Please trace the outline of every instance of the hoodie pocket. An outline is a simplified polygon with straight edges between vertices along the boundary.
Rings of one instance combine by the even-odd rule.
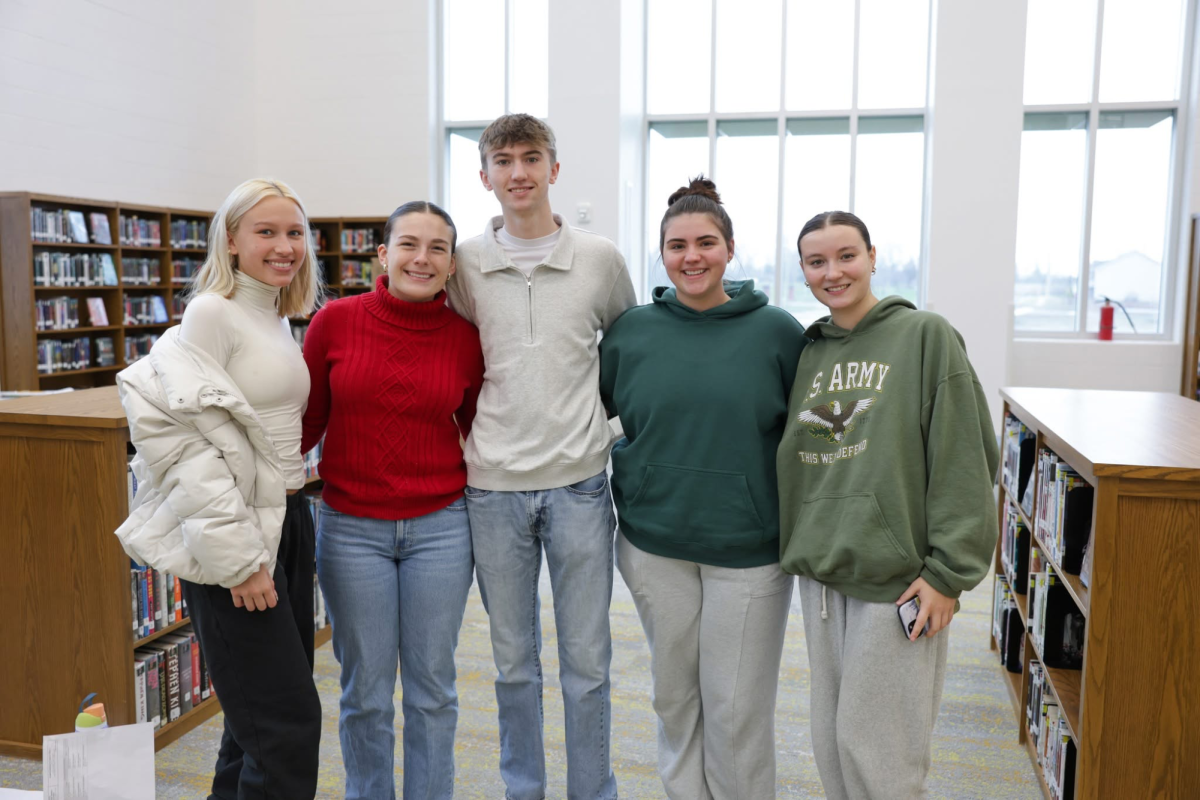
[[[763,523],[755,508],[745,476],[741,473],[698,469],[651,463],[647,467],[641,483],[627,510],[634,526],[644,534],[669,541],[721,548],[732,546],[758,544],[763,540]]]
[[[830,579],[869,584],[885,583],[909,571],[913,558],[902,548],[889,528],[873,493],[866,492],[824,496],[804,501],[782,560],[791,571],[811,576],[820,581]]]

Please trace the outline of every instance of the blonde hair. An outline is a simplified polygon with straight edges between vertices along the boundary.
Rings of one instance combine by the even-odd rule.
[[[310,315],[323,291],[323,283],[308,225],[308,215],[302,201],[288,185],[280,181],[268,179],[251,179],[241,184],[230,193],[214,215],[208,238],[208,254],[193,283],[191,297],[206,293],[215,293],[227,298],[232,296],[236,290],[235,273],[237,269],[234,256],[229,252],[229,237],[236,233],[244,215],[261,201],[271,195],[293,200],[301,212],[305,228],[306,246],[302,265],[290,284],[282,288],[279,296],[278,311],[280,317],[296,317]]]

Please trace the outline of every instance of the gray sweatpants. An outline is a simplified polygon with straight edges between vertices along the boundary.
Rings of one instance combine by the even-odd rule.
[[[810,718],[815,759],[827,798],[831,800],[906,800],[925,797],[925,783],[931,762],[931,737],[942,694],[948,645],[948,629],[910,643],[902,631],[894,603],[872,603],[845,596],[809,578],[797,578],[811,672]]]
[[[652,703],[658,718],[658,766],[668,798],[692,800],[764,800],[775,797],[776,762],[774,736],[774,714],[781,656],[793,581],[777,564],[742,569],[724,568],[658,556],[639,550],[620,534],[617,547],[617,565],[632,594],[651,649]]]

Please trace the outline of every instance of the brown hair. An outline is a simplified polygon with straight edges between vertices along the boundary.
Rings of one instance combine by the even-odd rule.
[[[860,233],[868,251],[872,248],[870,235],[866,225],[861,219],[852,213],[843,211],[827,211],[816,215],[805,223],[797,239],[797,248],[801,259],[803,258],[800,244],[803,238],[810,233],[827,227],[841,225],[853,227]]]
[[[551,127],[539,119],[530,115],[521,113],[503,115],[492,122],[481,135],[478,144],[481,160],[482,169],[487,170],[488,164],[488,154],[493,150],[521,143],[529,143],[546,150],[551,164],[557,162],[555,137]]]
[[[681,187],[671,194],[668,200],[668,208],[663,217],[660,226],[660,252],[664,244],[667,224],[673,218],[684,214],[695,213],[708,215],[723,235],[727,247],[733,239],[733,227],[732,222],[722,203],[714,182],[706,178],[702,174],[691,180],[687,186]]]
[[[450,247],[451,256],[455,253],[457,234],[456,226],[448,213],[440,207],[430,201],[410,201],[395,209],[389,217],[384,228],[383,245],[389,248],[391,235],[395,222],[401,217],[415,213],[425,213],[435,215],[441,218],[450,229],[451,234]]]

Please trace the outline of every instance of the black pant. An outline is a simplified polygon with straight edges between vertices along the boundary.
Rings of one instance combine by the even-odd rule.
[[[302,800],[316,796],[322,709],[313,678],[314,648],[314,531],[304,494],[289,495],[276,566],[273,576],[279,603],[274,608],[252,612],[234,606],[230,590],[219,586],[181,582],[184,598],[225,717],[225,726],[209,800]]]

